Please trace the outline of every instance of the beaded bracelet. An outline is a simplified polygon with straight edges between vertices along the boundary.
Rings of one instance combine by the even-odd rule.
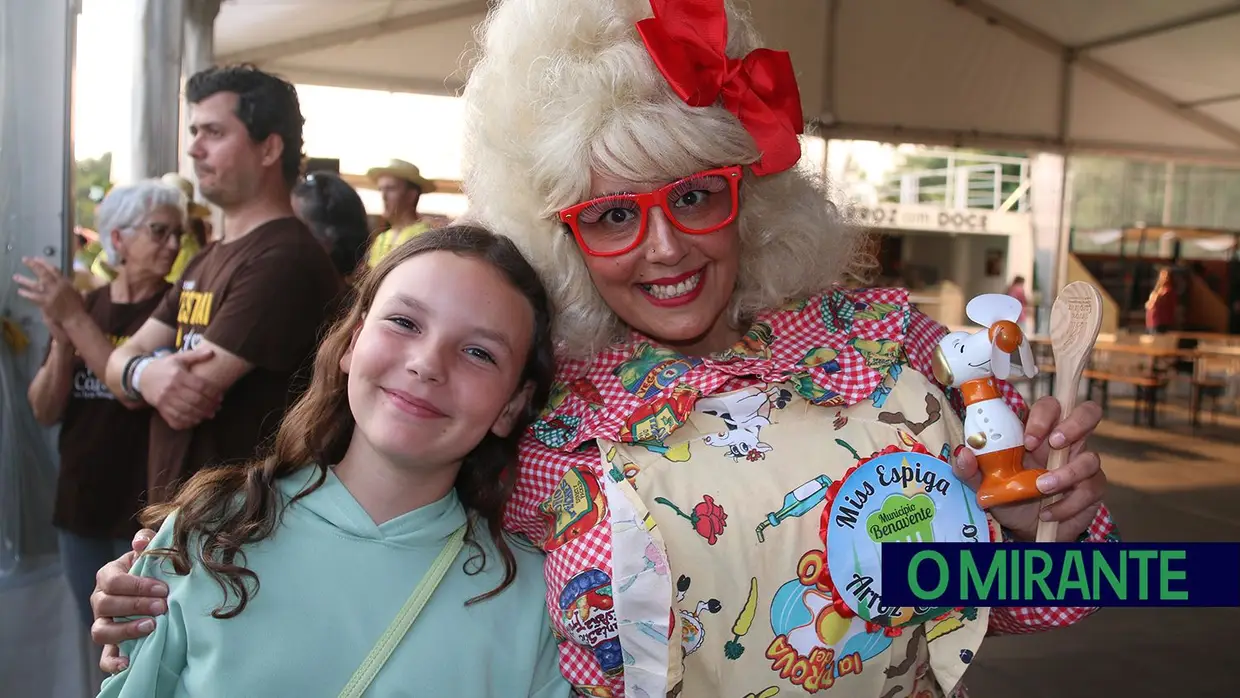
[[[132,381],[134,370],[140,361],[151,358],[149,355],[140,354],[130,358],[126,363],[123,369],[121,379],[121,384],[122,390],[129,399],[137,401],[142,399],[142,396],[133,388]]]

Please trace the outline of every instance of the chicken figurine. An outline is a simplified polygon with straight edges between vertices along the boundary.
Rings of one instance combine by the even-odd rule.
[[[1042,497],[1035,480],[1046,470],[1024,468],[1024,424],[1003,399],[996,379],[1007,380],[1014,370],[1031,379],[1038,372],[1025,334],[1016,323],[1022,310],[1021,303],[1010,296],[999,294],[984,294],[972,299],[966,307],[966,314],[971,321],[986,328],[975,332],[959,331],[950,333],[939,342],[934,354],[933,371],[935,377],[943,386],[959,388],[966,410],[964,424],[965,443],[977,458],[983,479],[977,494],[979,504],[983,509]],[[1014,353],[1018,356],[1018,364],[1011,361]]]

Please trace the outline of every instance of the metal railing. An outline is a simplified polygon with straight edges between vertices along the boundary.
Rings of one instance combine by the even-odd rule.
[[[951,209],[979,209],[1001,211],[1027,212],[1029,204],[1029,161],[1025,158],[939,151],[921,151],[914,156],[919,159],[941,159],[945,161],[944,166],[898,172],[878,187],[880,199],[906,204],[936,205]]]

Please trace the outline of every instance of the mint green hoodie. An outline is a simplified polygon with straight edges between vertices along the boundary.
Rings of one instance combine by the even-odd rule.
[[[186,577],[174,575],[169,562],[144,555],[135,566],[134,573],[163,580],[169,585],[168,613],[157,618],[153,634],[124,644],[121,652],[130,658],[130,667],[104,682],[100,696],[158,698],[175,696],[257,698],[337,696],[396,615],[443,546],[446,538],[467,519],[456,493],[378,526],[332,472],[322,487],[289,507],[272,538],[244,547],[244,565],[256,573],[261,586],[245,610],[233,619],[217,620],[209,614],[224,598],[221,587],[197,564]],[[519,571],[513,584],[496,597],[465,607],[465,601],[496,587],[502,578],[502,564],[484,533],[487,564],[483,572],[473,575],[475,549],[467,544],[411,628],[368,689],[366,696],[559,697],[571,695],[569,685],[558,673],[557,648],[546,617],[542,554],[514,547]],[[309,467],[279,483],[286,502],[318,473]],[[167,520],[151,544],[151,549],[170,545],[173,518]]]

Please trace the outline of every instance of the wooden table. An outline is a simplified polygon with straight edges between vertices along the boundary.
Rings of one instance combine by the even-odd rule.
[[[1134,386],[1137,403],[1133,416],[1133,424],[1140,424],[1143,415],[1150,428],[1156,425],[1159,394],[1166,384],[1169,372],[1176,361],[1193,360],[1195,352],[1170,346],[1165,338],[1131,335],[1133,341],[1102,341],[1095,343],[1091,353],[1091,362],[1082,376],[1087,380],[1088,399],[1093,399],[1096,389],[1101,391],[1100,405],[1105,415],[1108,410],[1109,385],[1113,382]],[[1040,370],[1046,377],[1048,394],[1053,381],[1054,363],[1049,337],[1031,337]],[[1112,360],[1117,355],[1122,358]]]
[[[1218,399],[1226,392],[1229,380],[1236,375],[1240,375],[1240,347],[1230,346],[1207,345],[1194,350],[1192,385],[1190,400],[1191,423],[1195,428],[1199,423],[1199,416],[1203,396],[1208,391],[1218,391],[1214,396],[1214,406],[1217,410]],[[1210,374],[1210,368],[1221,367],[1224,376],[1220,378]]]
[[[1240,346],[1206,346],[1193,349],[1183,349],[1168,345],[1176,340],[1170,335],[1128,335],[1129,341],[1098,341],[1092,349],[1091,364],[1083,376],[1089,381],[1088,388],[1090,400],[1098,387],[1102,390],[1101,406],[1106,413],[1109,382],[1118,382],[1134,386],[1137,392],[1137,406],[1134,412],[1134,424],[1139,424],[1143,413],[1148,426],[1155,427],[1159,393],[1166,385],[1175,363],[1188,362],[1192,364],[1190,402],[1191,425],[1198,426],[1203,391],[1212,388],[1224,387],[1222,382],[1202,375],[1200,368],[1206,362],[1214,360],[1235,361],[1240,373]],[[1049,337],[1034,336],[1029,338],[1041,373],[1046,378],[1048,394],[1053,383],[1054,363]],[[1108,365],[1107,357],[1119,354],[1125,358],[1116,365]],[[1035,378],[1034,392],[1036,396],[1038,392]],[[1130,363],[1134,359],[1138,359],[1137,364]],[[1095,364],[1095,358],[1103,359]],[[1141,357],[1149,362],[1140,362]]]

